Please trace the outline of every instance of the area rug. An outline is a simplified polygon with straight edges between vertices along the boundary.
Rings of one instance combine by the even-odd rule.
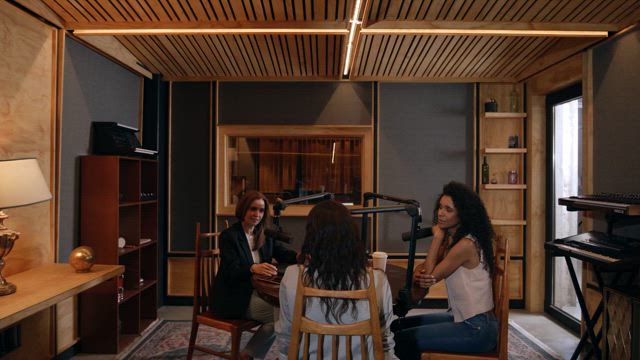
[[[191,325],[191,321],[160,320],[155,327],[145,334],[138,343],[133,345],[117,357],[122,360],[161,359],[185,359],[187,351]],[[547,347],[518,326],[510,321],[509,326],[509,360],[553,360],[561,358]],[[230,345],[230,339],[226,332],[201,325],[198,336],[198,343],[216,350],[228,349]],[[278,359],[278,351],[280,344],[276,341],[265,359],[272,360]],[[217,357],[197,351],[195,351],[193,359],[217,359]],[[242,339],[242,348],[250,338],[251,333],[245,333]]]

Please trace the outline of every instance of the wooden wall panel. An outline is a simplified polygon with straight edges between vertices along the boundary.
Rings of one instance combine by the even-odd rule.
[[[194,258],[178,257],[168,258],[167,267],[167,296],[193,296],[194,272]]]
[[[78,341],[78,333],[76,312],[77,306],[77,297],[73,296],[55,305],[57,317],[56,319],[57,349],[58,353],[63,352]]]
[[[527,243],[526,248],[527,257],[526,272],[526,309],[533,312],[540,312],[544,310],[545,268],[545,258],[544,243],[546,239],[545,227],[546,221],[546,124],[546,115],[545,100],[546,94],[580,81],[582,74],[582,57],[577,55],[541,73],[527,81],[527,104],[528,108],[527,135],[528,152],[527,173],[536,175],[528,177],[527,205],[528,223],[526,230]],[[583,102],[584,108],[589,107],[588,103]],[[585,177],[582,181],[588,181]]]
[[[9,159],[29,157],[36,157],[51,190],[56,188],[55,179],[54,149],[55,129],[55,99],[57,46],[55,30],[6,2],[0,2],[0,47],[2,54],[0,71],[0,159]],[[55,248],[54,212],[56,200],[25,207],[11,209],[7,212],[10,217],[4,224],[22,233],[16,242],[13,250],[6,259],[5,275],[16,273],[53,261]],[[41,358],[50,353],[49,330],[51,322],[50,312],[46,310],[22,321],[22,346],[6,358],[12,359],[23,358]],[[20,284],[16,284],[18,289],[20,292]]]

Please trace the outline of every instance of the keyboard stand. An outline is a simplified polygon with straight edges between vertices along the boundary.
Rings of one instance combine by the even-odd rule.
[[[610,285],[614,285],[618,283],[622,274],[630,272],[631,276],[628,277],[626,282],[630,284],[634,281],[638,273],[639,267],[638,262],[627,263],[623,261],[617,262],[612,258],[597,254],[587,254],[590,252],[580,249],[576,249],[564,244],[559,244],[552,242],[546,242],[545,247],[554,257],[564,257],[575,293],[580,307],[581,313],[585,323],[586,330],[581,337],[579,342],[571,358],[573,360],[578,358],[587,344],[587,339],[592,345],[585,358],[588,359],[593,355],[598,359],[603,359],[602,352],[599,346],[602,337],[603,327],[596,334],[595,326],[602,315],[604,310],[604,290],[605,286],[602,273],[613,273],[614,275]],[[580,281],[577,276],[572,262],[571,262],[572,257],[591,264],[597,281],[598,288],[596,290],[600,292],[602,296],[593,315],[589,315],[584,295],[580,287]]]
[[[599,290],[603,295],[592,318],[589,313],[575,270],[571,261],[571,256],[566,255],[564,256],[575,292],[580,306],[581,312],[586,324],[586,331],[582,336],[574,352],[571,357],[571,360],[578,359],[579,355],[586,344],[587,337],[590,339],[592,344],[594,344],[585,359],[589,359],[594,351],[597,359],[602,359],[602,355],[599,344],[602,334],[602,326],[597,335],[594,333],[595,325],[600,317],[604,308],[604,296],[603,292],[604,288],[600,272],[595,265],[593,272],[596,274]]]

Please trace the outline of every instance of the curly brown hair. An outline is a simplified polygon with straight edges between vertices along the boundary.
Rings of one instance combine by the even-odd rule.
[[[327,200],[317,204],[310,212],[307,219],[305,238],[299,259],[305,263],[307,270],[303,278],[304,285],[329,290],[349,290],[362,288],[366,277],[367,258],[364,245],[360,238],[358,229],[348,209],[340,203],[332,200]],[[325,314],[325,319],[329,322],[331,317],[339,322],[341,316],[351,308],[352,314],[356,313],[356,304],[355,300],[346,301],[334,298],[321,298],[320,302]]]
[[[459,240],[470,234],[476,238],[484,259],[484,267],[493,277],[495,268],[494,260],[493,245],[495,233],[486,209],[482,200],[477,194],[464,184],[452,181],[443,187],[443,191],[438,198],[435,204],[433,215],[433,225],[437,224],[439,203],[441,199],[445,195],[451,197],[457,210],[460,221],[460,225],[453,236],[449,249],[455,245]]]

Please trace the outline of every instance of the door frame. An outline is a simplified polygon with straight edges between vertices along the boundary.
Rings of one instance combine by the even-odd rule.
[[[545,99],[546,121],[546,192],[545,196],[546,200],[545,204],[546,224],[545,229],[546,241],[554,241],[554,222],[553,205],[555,201],[554,186],[554,136],[553,109],[554,105],[568,101],[583,96],[582,91],[582,83],[579,82],[554,92],[547,94]],[[554,258],[549,252],[545,252],[545,280],[544,311],[556,320],[576,334],[580,334],[580,326],[581,322],[572,318],[563,311],[552,305],[553,281],[553,262]]]

